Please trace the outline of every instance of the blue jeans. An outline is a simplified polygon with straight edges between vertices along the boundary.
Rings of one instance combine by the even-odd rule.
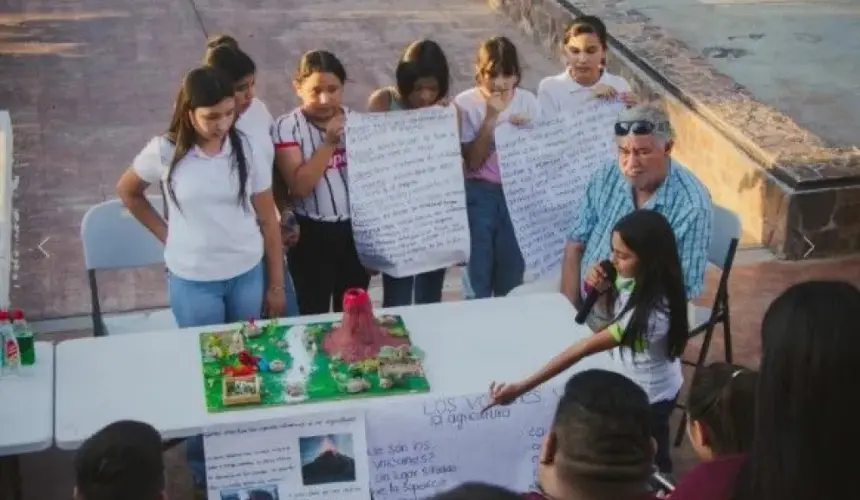
[[[265,281],[264,266],[262,262],[248,271],[231,279],[205,282],[186,280],[169,274],[169,289],[170,307],[180,328],[224,324],[260,318],[263,309]],[[186,444],[187,460],[195,487],[206,489],[206,474],[203,436],[194,436],[187,439]]]
[[[441,301],[446,269],[441,269],[407,277],[396,278],[383,274],[382,278],[383,284],[383,307],[391,307],[418,304],[426,304],[437,303]],[[414,302],[413,299],[413,289],[414,291]]]
[[[495,296],[504,296],[523,282],[525,266],[514,231],[501,185],[479,180],[466,180],[466,200],[471,239],[471,254],[468,266],[469,280],[475,298],[485,298]]]
[[[475,298],[475,295],[470,283],[469,276],[468,266],[462,266],[461,271],[461,281],[462,295],[464,300],[470,300]]]

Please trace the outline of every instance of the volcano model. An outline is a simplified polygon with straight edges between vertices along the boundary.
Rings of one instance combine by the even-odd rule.
[[[392,336],[387,329],[380,324],[373,314],[370,298],[366,291],[362,289],[350,289],[345,293],[343,301],[344,309],[342,323],[326,336],[322,346],[328,355],[338,357],[348,363],[354,363],[377,357],[382,347],[408,345],[409,340]]]
[[[356,477],[355,464],[353,458],[346,456],[340,452],[330,438],[326,437],[321,447],[321,451],[313,461],[302,466],[302,477],[304,486],[315,485],[339,482],[348,482],[355,481]]]

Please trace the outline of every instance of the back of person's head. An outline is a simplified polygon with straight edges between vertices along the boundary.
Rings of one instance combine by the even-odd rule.
[[[203,63],[208,66],[217,68],[229,76],[235,85],[244,79],[256,73],[256,66],[251,57],[241,50],[237,41],[232,37],[228,35],[217,35],[207,39],[207,49],[205,54]]]
[[[105,427],[86,440],[77,452],[74,463],[76,476],[75,500],[158,500],[164,498],[165,480],[161,437],[157,430],[147,424],[134,421],[117,421]]]
[[[747,464],[742,472],[735,498],[747,500],[801,500],[846,498],[856,491],[857,460],[849,458],[860,446],[860,428],[851,420],[851,410],[860,407],[860,394],[851,382],[860,379],[858,319],[856,314],[860,309],[860,290],[848,283],[835,281],[811,281],[791,286],[772,303],[765,314],[762,325],[762,356],[756,400],[755,436]]]
[[[501,487],[484,483],[473,482],[469,482],[437,495],[433,496],[430,500],[520,500],[520,496],[516,493]]]
[[[718,362],[699,368],[696,372],[691,384],[687,401],[688,429],[693,447],[700,459],[707,460],[722,456],[748,452],[752,444],[757,376],[757,372],[732,364]]]
[[[668,313],[669,325],[667,348],[667,356],[671,359],[677,358],[683,353],[689,334],[689,326],[687,312],[687,301],[682,268],[680,263],[674,231],[665,216],[654,210],[639,209],[632,212],[621,218],[613,228],[613,263],[619,272],[632,262],[634,268],[635,286],[626,307],[633,311],[631,318],[623,334],[621,344],[633,347],[640,339],[645,337],[652,321],[652,315],[657,309]],[[625,248],[616,248],[616,235]],[[626,311],[614,311],[618,316]]]
[[[573,490],[588,498],[608,498],[619,499],[642,491],[652,471],[655,448],[651,433],[649,401],[644,391],[630,379],[618,373],[594,369],[575,374],[567,383],[558,405],[551,431],[545,440],[540,456],[539,481],[544,488],[549,488],[549,483],[556,482],[568,491]]]

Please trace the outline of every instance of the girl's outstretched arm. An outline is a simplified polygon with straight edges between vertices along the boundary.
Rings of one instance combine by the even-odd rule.
[[[509,404],[522,395],[560,374],[587,356],[608,350],[618,346],[619,342],[607,328],[572,345],[550,360],[545,366],[529,377],[519,382],[497,384],[493,382],[490,388],[490,403],[487,408],[498,405],[504,405]]]

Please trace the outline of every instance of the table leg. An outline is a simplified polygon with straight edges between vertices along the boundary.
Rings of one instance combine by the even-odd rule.
[[[20,462],[17,454],[12,456],[0,457],[0,498],[9,498],[12,500],[22,500],[22,484],[20,472]]]

